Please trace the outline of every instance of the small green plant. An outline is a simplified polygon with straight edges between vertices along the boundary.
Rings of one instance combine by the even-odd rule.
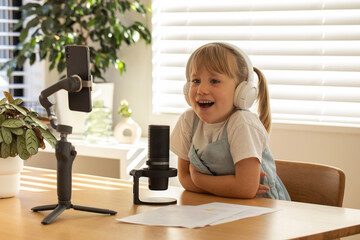
[[[45,149],[44,139],[54,148],[56,143],[56,139],[50,131],[45,123],[41,121],[38,114],[21,106],[22,100],[20,99],[14,99],[10,93],[4,92],[5,97],[0,102],[0,152],[1,158],[14,157],[18,155],[21,159],[25,160],[37,153],[39,148]]]
[[[128,102],[124,99],[123,99],[120,104],[120,106],[118,110],[118,114],[122,116],[124,118],[130,118],[132,113],[132,111],[129,107]]]

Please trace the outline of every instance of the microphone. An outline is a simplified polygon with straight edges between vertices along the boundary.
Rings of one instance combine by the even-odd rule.
[[[169,126],[155,125],[150,125],[148,129],[148,155],[149,159],[146,163],[149,167],[150,172],[153,171],[169,171]],[[166,190],[168,187],[168,177],[152,177],[155,175],[150,173],[148,182],[150,190]]]
[[[134,192],[134,204],[156,204],[158,205],[173,204],[177,202],[176,199],[170,198],[148,198],[143,200],[143,201],[139,199],[139,177],[148,177],[148,186],[150,190],[167,190],[169,177],[173,177],[177,176],[177,168],[169,168],[169,151],[170,127],[166,125],[149,125],[148,132],[148,160],[146,163],[148,167],[138,170],[133,169],[129,174],[134,177],[133,194]]]

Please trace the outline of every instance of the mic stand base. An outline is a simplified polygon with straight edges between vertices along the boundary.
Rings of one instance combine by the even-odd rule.
[[[154,176],[165,177],[173,177],[177,176],[177,169],[175,168],[169,168],[169,170],[165,171],[160,171],[150,170],[147,168],[143,168],[145,169],[136,170],[132,170],[130,173],[131,176],[133,176],[133,200],[134,204],[138,205],[142,204],[147,205],[163,205],[176,204],[177,202],[176,198],[158,197],[146,198],[142,200],[139,199],[139,178],[144,176],[147,177],[149,176],[149,173]]]
[[[64,125],[59,125],[58,127],[61,131],[61,139],[56,142],[56,146],[55,151],[57,162],[57,186],[58,204],[45,205],[32,208],[31,210],[35,212],[53,210],[47,217],[45,217],[41,223],[45,225],[49,224],[58,216],[65,210],[72,208],[72,209],[77,210],[97,213],[115,215],[117,212],[111,210],[75,205],[71,204],[72,180],[72,165],[77,153],[74,146],[69,142],[67,140],[67,134],[71,133],[71,127]]]

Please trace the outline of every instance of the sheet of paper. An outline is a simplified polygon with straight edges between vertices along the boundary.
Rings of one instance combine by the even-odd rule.
[[[258,207],[243,205],[232,204],[215,202],[213,203],[212,203],[200,205],[201,207],[214,208],[224,210],[232,209],[233,211],[235,208],[237,213],[227,218],[211,223],[210,225],[215,225],[224,223],[241,219],[251,217],[257,216],[273,212],[278,211],[278,209],[261,207]]]
[[[202,227],[209,225],[214,225],[236,220],[247,217],[250,217],[272,212],[277,211],[276,209],[231,204],[214,202],[212,203],[194,206],[183,206],[173,205],[159,208],[155,210],[117,219],[119,221],[128,223],[158,226],[167,226],[191,228]]]
[[[203,227],[213,222],[232,216],[235,212],[231,210],[225,210],[212,208],[210,209],[198,207],[190,206],[183,206],[173,205],[159,208],[155,210],[134,215],[123,218],[117,220],[124,222],[131,223],[148,225],[165,226],[170,226],[183,227],[190,228]]]

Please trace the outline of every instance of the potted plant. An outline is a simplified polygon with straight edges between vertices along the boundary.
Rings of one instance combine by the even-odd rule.
[[[129,107],[128,103],[126,100],[122,100],[120,104],[120,106],[118,110],[118,114],[121,115],[122,119],[115,127],[114,130],[114,136],[118,141],[120,143],[126,143],[131,144],[139,140],[141,136],[141,129],[139,125],[131,118],[132,111]]]
[[[19,38],[19,43],[16,48],[17,55],[0,66],[0,70],[6,69],[8,77],[17,69],[21,68],[28,59],[31,66],[37,60],[49,60],[49,70],[57,70],[61,78],[65,77],[66,60],[65,45],[85,45],[89,47],[90,57],[90,67],[94,82],[105,82],[104,74],[110,66],[115,66],[120,75],[126,70],[126,64],[121,58],[121,50],[124,45],[132,45],[143,39],[147,45],[151,43],[151,32],[139,21],[131,21],[128,14],[145,17],[150,10],[137,0],[133,1],[125,0],[69,0],[65,1],[53,0],[47,0],[42,4],[31,2],[21,7],[22,19],[14,26],[15,30],[22,28]],[[73,125],[73,134],[84,134],[86,114],[78,112],[70,112],[66,104],[67,94],[60,91],[57,95],[58,101],[57,109],[59,118],[62,123]],[[114,85],[111,81],[102,86],[98,84],[93,86],[94,96],[105,101],[106,106],[112,109]],[[79,121],[73,122],[75,116]]]
[[[145,16],[149,10],[137,0],[133,1],[125,0],[114,0],[110,1],[100,0],[70,0],[66,1],[52,0],[47,0],[43,4],[35,3],[28,3],[21,7],[22,14],[22,18],[13,28],[17,30],[22,27],[17,48],[18,51],[16,56],[1,66],[0,70],[7,69],[8,77],[17,68],[22,68],[26,60],[29,60],[30,65],[34,64],[37,58],[41,61],[47,59],[51,63],[49,67],[50,71],[56,68],[60,75],[64,72],[66,65],[65,45],[84,45],[89,46],[90,52],[91,73],[94,79],[100,79],[105,80],[103,75],[112,63],[121,75],[126,69],[125,63],[120,57],[120,51],[123,43],[130,45],[138,42],[143,38],[147,44],[151,44],[151,33],[140,21],[134,21],[127,25],[124,24],[124,16],[129,12],[135,12]],[[129,18],[125,20],[129,23]]]
[[[5,97],[0,102],[0,198],[15,196],[19,192],[20,182],[20,172],[23,166],[23,160],[27,160],[33,155],[37,154],[39,148],[45,149],[45,139],[53,147],[55,147],[56,139],[50,131],[45,123],[41,121],[38,114],[21,106],[22,100],[18,98],[14,100],[10,93],[4,92]]]

